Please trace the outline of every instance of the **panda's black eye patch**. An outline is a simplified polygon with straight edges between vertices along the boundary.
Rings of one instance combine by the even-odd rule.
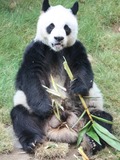
[[[55,26],[52,22],[46,29],[46,30],[49,35],[54,28]]]
[[[68,35],[71,33],[71,30],[68,25],[65,25],[64,28],[67,36]]]

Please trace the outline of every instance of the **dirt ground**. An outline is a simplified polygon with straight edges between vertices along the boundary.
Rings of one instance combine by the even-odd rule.
[[[35,155],[31,155],[27,154],[20,149],[13,149],[15,150],[11,153],[7,154],[1,154],[0,156],[0,160],[82,160],[82,158],[80,158],[80,155],[78,159],[77,156],[78,156],[77,149],[76,151],[73,147],[72,150],[71,148],[65,158],[57,159],[59,158],[53,159],[47,159],[49,158],[45,159],[47,158],[43,159],[37,159],[33,156]],[[105,149],[99,152],[94,156],[93,156],[88,160],[120,160],[120,151],[119,153],[114,151],[113,149],[106,147]],[[77,155],[76,157],[73,155]]]
[[[32,155],[27,154],[24,152],[22,151],[24,150],[19,149],[15,149],[12,153],[6,154],[1,154],[0,156],[0,160],[39,160],[37,159]],[[65,159],[63,158],[58,160],[76,160],[76,157],[75,159],[74,154],[77,152],[73,149],[71,150],[70,151],[66,157]],[[55,159],[53,160],[57,160],[59,159]],[[47,160],[46,158],[45,160]]]
[[[70,146],[68,147],[68,151],[65,157],[66,158],[59,159],[61,158],[38,158],[36,159],[34,155],[30,155],[25,153],[22,149],[16,149],[16,147],[19,147],[20,148],[19,144],[15,138],[14,134],[13,133],[12,127],[10,126],[6,128],[9,131],[8,134],[11,138],[9,139],[13,142],[14,148],[13,150],[10,154],[9,150],[7,150],[8,154],[7,153],[5,154],[0,154],[0,160],[82,160],[82,159],[77,151],[77,149],[75,149],[75,146]],[[90,160],[120,160],[120,152],[119,152],[114,149],[110,147],[106,147],[106,148],[99,152],[94,156],[91,157]],[[113,130],[115,131],[114,134],[119,136],[120,132],[119,127],[119,125],[114,125]],[[44,148],[40,148],[40,152],[44,154]],[[119,116],[113,116],[116,117],[115,121],[118,122],[119,122],[118,117]],[[53,151],[52,151],[51,154],[55,152]],[[8,141],[8,139],[5,140]],[[79,159],[77,158],[78,156],[79,158]],[[58,151],[60,152],[59,149]],[[75,156],[76,154],[76,158]]]
[[[4,154],[0,155],[0,160],[29,160],[32,158],[27,154],[25,153],[21,150],[14,150],[12,153],[8,154]]]

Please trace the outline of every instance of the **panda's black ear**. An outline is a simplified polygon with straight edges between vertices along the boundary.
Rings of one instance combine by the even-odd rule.
[[[75,16],[77,14],[79,7],[79,6],[78,2],[75,2],[71,9],[72,12]]]
[[[46,12],[50,6],[49,1],[50,0],[43,0],[42,9],[42,11]]]

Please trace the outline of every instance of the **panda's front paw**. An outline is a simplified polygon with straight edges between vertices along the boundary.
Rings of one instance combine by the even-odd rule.
[[[35,148],[36,144],[33,142],[28,143],[24,142],[23,146],[23,150],[26,151],[26,152],[31,154],[34,153]]]
[[[26,152],[31,154],[34,153],[35,149],[37,145],[37,144],[42,143],[43,143],[43,139],[38,135],[33,135],[35,136],[30,136],[29,138],[23,139],[25,140],[21,142],[24,152],[25,150]]]
[[[83,96],[87,96],[88,94],[88,89],[87,88],[79,77],[77,78],[76,78],[70,82],[70,92],[74,94],[79,94]]]
[[[38,117],[42,119],[46,119],[52,115],[53,113],[53,109],[51,104],[52,103],[48,101],[47,103],[44,99],[36,108],[33,108],[34,113],[37,115],[38,115]]]

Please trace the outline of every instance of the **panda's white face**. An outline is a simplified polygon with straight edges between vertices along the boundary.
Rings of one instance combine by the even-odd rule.
[[[74,44],[77,38],[78,26],[76,16],[72,13],[71,9],[67,9],[60,5],[56,6],[53,6],[49,7],[49,8],[46,12],[42,12],[42,13],[39,18],[37,26],[37,31],[35,39],[35,41],[39,40],[41,41],[55,51],[59,51],[63,49],[64,48],[71,46]]]

